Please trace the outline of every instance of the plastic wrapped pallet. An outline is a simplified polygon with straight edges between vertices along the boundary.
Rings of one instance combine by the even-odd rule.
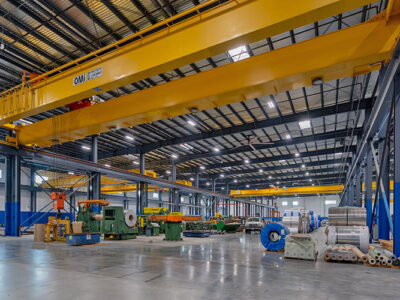
[[[284,255],[285,258],[292,258],[308,260],[316,260],[318,253],[316,250],[316,244],[310,234],[292,234],[288,236],[287,235],[286,239]]]

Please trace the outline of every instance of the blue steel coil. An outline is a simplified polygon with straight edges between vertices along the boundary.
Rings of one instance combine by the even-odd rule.
[[[285,238],[290,232],[288,228],[289,227],[287,227],[281,223],[272,223],[265,225],[261,232],[260,237],[261,242],[264,247],[269,251],[279,251],[283,249],[285,245]]]

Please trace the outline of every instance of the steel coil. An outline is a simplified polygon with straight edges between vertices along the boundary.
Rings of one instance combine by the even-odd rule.
[[[125,221],[125,224],[129,227],[133,227],[136,223],[136,219],[134,210],[130,209],[128,209],[125,213],[124,217]]]
[[[330,207],[329,210],[329,225],[334,226],[366,226],[366,209],[361,207]]]
[[[285,237],[290,234],[288,227],[281,223],[272,223],[265,225],[261,232],[260,237],[261,242],[264,247],[269,251],[279,251],[284,249],[285,245]]]
[[[328,245],[343,244],[348,244],[356,246],[364,253],[367,253],[369,248],[369,232],[368,227],[364,226],[328,226]]]

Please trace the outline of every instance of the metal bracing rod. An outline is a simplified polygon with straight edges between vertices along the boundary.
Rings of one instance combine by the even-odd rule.
[[[37,175],[45,182],[53,189],[55,189],[52,185],[47,182],[38,172],[37,174],[37,170],[34,170],[34,174]],[[45,192],[46,194],[50,199],[51,197],[52,196],[48,193],[46,192],[48,191],[43,190],[44,194]],[[27,176],[30,177],[30,175],[28,175],[21,167],[21,171]]]
[[[377,186],[376,188],[374,205],[372,213],[371,222],[369,225],[370,230],[370,234],[372,234],[372,228],[373,216],[376,209],[376,205],[378,201],[378,197],[379,189],[381,189],[381,192],[384,199],[385,209],[388,219],[390,228],[392,233],[393,233],[393,222],[390,213],[390,207],[389,209],[386,193],[383,184],[382,180],[381,175],[382,168],[385,162],[384,163],[385,154],[384,156],[385,150],[385,146],[382,155],[381,165],[378,164],[378,162],[373,144],[373,142],[371,142],[371,149],[374,161],[376,167],[376,171],[378,176]],[[390,120],[388,120],[388,127],[390,127]],[[386,143],[385,141],[385,145],[386,147]]]
[[[349,185],[354,172],[357,165],[364,157],[364,153],[369,140],[375,136],[375,132],[380,124],[377,125],[378,117],[382,117],[382,113],[384,118],[390,113],[386,112],[382,112],[382,107],[384,103],[395,74],[399,68],[400,62],[400,43],[398,42],[395,49],[392,57],[393,57],[389,64],[382,80],[382,84],[375,104],[373,108],[372,114],[368,122],[366,127],[366,131],[360,144],[359,149],[356,154],[355,159],[348,174],[342,195],[339,203],[341,203],[347,189]]]

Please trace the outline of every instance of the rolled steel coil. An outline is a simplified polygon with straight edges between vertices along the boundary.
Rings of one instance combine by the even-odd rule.
[[[134,210],[130,209],[126,210],[124,216],[125,224],[129,227],[133,227],[136,223],[136,218]]]
[[[367,253],[369,248],[369,232],[368,227],[364,226],[328,226],[328,245],[343,244],[350,244],[358,247],[363,253]]]
[[[261,232],[260,237],[261,242],[264,247],[269,251],[279,251],[284,249],[285,245],[285,240],[286,236],[290,234],[290,232],[287,226],[281,223],[272,223],[265,225]]]
[[[330,207],[329,210],[329,225],[334,226],[366,226],[366,209],[362,207]]]

